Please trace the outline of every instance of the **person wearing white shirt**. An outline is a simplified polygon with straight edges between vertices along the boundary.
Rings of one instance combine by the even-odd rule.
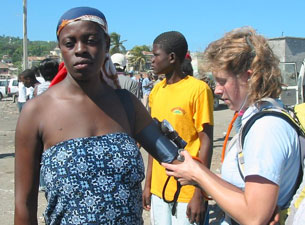
[[[19,112],[21,112],[23,106],[26,102],[27,99],[26,88],[23,83],[22,80],[19,79],[18,88],[18,100],[17,104]]]

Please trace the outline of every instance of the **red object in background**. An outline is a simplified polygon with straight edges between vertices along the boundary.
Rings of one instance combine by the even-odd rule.
[[[190,60],[191,61],[192,60],[191,56],[189,52],[188,51],[185,57],[185,58]]]
[[[48,87],[50,87],[60,82],[66,77],[67,73],[66,67],[64,66],[64,62],[60,63],[58,70],[58,72],[51,82],[50,86]]]

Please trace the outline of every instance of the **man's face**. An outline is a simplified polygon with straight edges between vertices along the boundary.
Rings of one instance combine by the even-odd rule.
[[[24,78],[24,82],[23,80],[24,86],[28,88],[32,86],[32,83],[30,78]]]
[[[94,76],[99,77],[101,68],[105,60],[106,48],[107,43],[106,42],[105,35],[102,29],[96,23],[88,21],[78,21],[69,24],[64,27],[59,36],[59,46],[61,50],[64,59],[65,65],[68,71],[75,79],[84,80],[90,79],[88,77]]]
[[[32,87],[31,86],[31,82],[30,78],[25,78],[24,76],[20,76],[19,79],[19,81],[23,83],[26,88]]]
[[[154,44],[153,47],[153,51],[152,49],[153,55],[154,55],[152,59],[151,68],[155,74],[167,74],[169,71],[171,67],[170,60],[170,55],[165,52],[160,46],[159,44]]]

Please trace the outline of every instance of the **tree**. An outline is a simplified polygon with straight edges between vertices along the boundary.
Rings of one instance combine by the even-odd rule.
[[[136,71],[137,70],[140,71],[144,71],[146,63],[146,58],[144,54],[143,55],[143,51],[150,51],[150,48],[148,46],[144,45],[142,46],[136,46],[130,50],[130,54],[131,56],[128,60],[130,65],[134,67]]]
[[[5,55],[11,59],[15,66],[18,65],[22,64],[23,46],[23,40],[18,37],[12,37],[8,36],[0,35],[0,59],[2,59],[4,55]],[[53,41],[31,41],[27,40],[29,41],[28,48],[28,55],[33,56],[46,56],[51,53],[49,52],[52,50],[57,46],[57,42]]]
[[[128,40],[124,40],[122,41],[120,40],[121,36],[118,33],[112,32],[110,35],[110,41],[111,39],[110,46],[110,53],[111,55],[117,53],[121,53],[125,54],[126,53],[126,49],[123,45],[123,43]]]
[[[22,55],[23,51],[22,46],[19,46],[19,47],[15,49],[12,55],[12,61],[13,63],[22,62]]]

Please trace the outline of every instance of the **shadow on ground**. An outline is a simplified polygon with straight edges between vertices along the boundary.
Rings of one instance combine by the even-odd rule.
[[[15,153],[3,153],[5,154],[0,154],[0,159],[5,158],[11,157],[15,157]]]

